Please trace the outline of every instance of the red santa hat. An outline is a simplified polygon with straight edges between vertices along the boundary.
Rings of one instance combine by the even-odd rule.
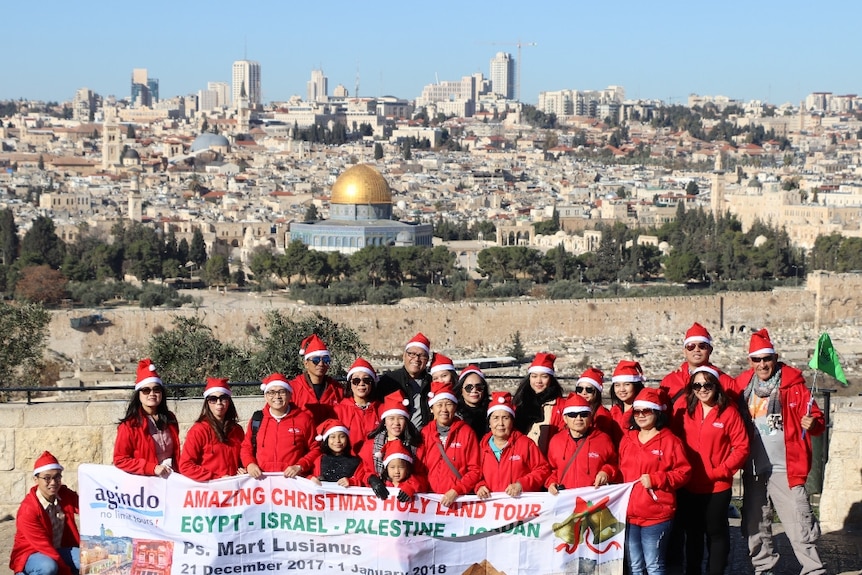
[[[430,375],[440,371],[455,371],[455,368],[451,359],[443,354],[435,353],[429,370]]]
[[[231,396],[232,392],[227,378],[207,378],[207,381],[203,395],[204,398],[216,393]]]
[[[481,370],[477,365],[470,364],[461,371],[459,375],[459,381],[463,383],[463,382],[467,376],[473,373],[477,374],[482,380],[486,382],[485,374]]]
[[[529,373],[545,373],[551,375],[555,375],[554,364],[556,357],[554,354],[541,352],[536,354],[534,359],[527,371]]]
[[[601,393],[603,389],[603,383],[604,373],[596,367],[588,367],[581,375],[577,381],[576,385],[590,385],[597,389]]]
[[[44,451],[40,457],[35,461],[33,475],[35,476],[42,472],[46,471],[57,470],[62,471],[64,468],[59,463],[55,456],[53,456],[49,451]]]
[[[318,441],[325,441],[328,437],[334,433],[339,432],[349,435],[349,429],[340,421],[334,418],[325,419],[321,424],[318,425],[316,439]]]
[[[315,334],[313,334],[302,341],[300,351],[300,355],[302,355],[305,360],[315,357],[319,357],[330,356],[329,351],[324,342]]]
[[[495,391],[492,395],[487,412],[487,416],[490,416],[493,412],[501,410],[506,411],[514,417],[515,416],[515,412],[513,404],[513,399],[511,393],[504,391]]]
[[[717,379],[719,379],[719,371],[715,368],[710,365],[705,364],[697,367],[690,370],[690,376],[692,376],[699,372],[709,373],[710,374]]]
[[[665,411],[667,408],[664,399],[660,390],[656,388],[645,388],[639,392],[633,404],[633,409],[650,409],[660,411]]]
[[[137,367],[135,389],[136,391],[150,384],[154,383],[163,386],[162,380],[160,378],[153,363],[148,357],[140,360]]]
[[[425,335],[420,332],[415,335],[407,344],[405,347],[405,351],[406,351],[413,347],[417,347],[422,349],[426,354],[430,354],[430,341]]]
[[[397,391],[386,396],[381,407],[380,416],[380,420],[384,420],[387,416],[401,416],[409,419],[410,415],[407,409],[410,403],[408,399],[405,398],[401,392]]]
[[[378,380],[378,376],[372,365],[366,360],[360,357],[355,360],[348,370],[346,378],[347,377],[348,381],[356,374],[363,373],[369,375],[376,383]]]
[[[457,404],[457,400],[454,394],[454,390],[451,383],[438,381],[431,381],[431,389],[428,395],[429,400],[428,403],[429,407],[442,400],[447,399]]]
[[[273,373],[262,379],[261,389],[264,393],[275,388],[281,388],[285,389],[292,394],[293,391],[285,376],[279,373]]]
[[[563,415],[584,412],[592,413],[592,409],[586,398],[576,393],[572,393],[567,398],[563,410]]]
[[[621,360],[616,367],[612,375],[612,382],[643,382],[644,380],[642,368],[637,361],[625,360]]]
[[[749,357],[765,355],[772,355],[776,353],[774,346],[766,329],[765,328],[755,332],[751,336],[749,348]]]
[[[707,329],[696,321],[686,332],[683,344],[685,346],[691,343],[696,343],[700,342],[712,345],[712,339]]]
[[[383,464],[384,468],[388,463],[395,459],[401,459],[413,464],[414,458],[400,440],[393,440],[385,443],[382,448]]]

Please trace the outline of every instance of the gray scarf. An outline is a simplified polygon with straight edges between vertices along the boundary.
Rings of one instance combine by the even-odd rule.
[[[781,380],[781,370],[779,367],[772,376],[767,380],[763,381],[755,374],[753,374],[751,380],[744,393],[747,404],[750,399],[752,393],[761,398],[769,397],[767,408],[767,423],[771,429],[783,429],[779,391]]]

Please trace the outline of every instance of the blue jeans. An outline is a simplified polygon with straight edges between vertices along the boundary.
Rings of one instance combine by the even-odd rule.
[[[648,575],[665,575],[665,557],[669,536],[673,521],[669,520],[652,526],[643,527],[627,523],[626,528],[626,547],[629,558],[631,575],[642,575],[645,569]]]
[[[23,575],[56,575],[58,571],[57,563],[51,558],[41,553],[33,553],[28,558],[25,564]],[[78,575],[80,568],[80,551],[78,547],[68,547],[57,550],[62,560],[71,568],[73,575]]]

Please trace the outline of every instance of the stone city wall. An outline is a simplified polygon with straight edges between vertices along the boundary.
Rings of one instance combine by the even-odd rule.
[[[80,463],[111,464],[117,423],[125,409],[126,401],[61,402],[56,403],[18,404],[0,404],[0,517],[15,513],[22,498],[33,482],[32,473],[34,460],[47,448],[65,465],[64,482],[73,488],[77,487],[76,469]],[[858,502],[862,501],[862,437],[857,431],[862,428],[862,403],[856,398],[832,398],[832,433],[820,507],[820,516],[824,531],[840,530],[848,524],[862,525],[862,511]],[[202,403],[200,399],[169,400],[170,407],[180,420],[181,440],[199,414]],[[237,397],[236,402],[241,421],[246,421],[263,403],[261,397]]]

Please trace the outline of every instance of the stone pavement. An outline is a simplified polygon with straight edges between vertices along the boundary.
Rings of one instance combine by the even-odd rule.
[[[862,530],[843,530],[823,534],[818,544],[821,558],[825,561],[828,575],[862,575]],[[731,519],[731,534],[732,544],[730,562],[727,571],[728,575],[753,575],[753,570],[748,559],[746,547],[738,527],[739,521]],[[800,568],[780,525],[775,524],[777,548],[781,556],[774,575],[797,575]],[[8,568],[8,560],[12,545],[15,528],[14,517],[0,518],[0,561],[2,565],[0,573],[12,573]]]

